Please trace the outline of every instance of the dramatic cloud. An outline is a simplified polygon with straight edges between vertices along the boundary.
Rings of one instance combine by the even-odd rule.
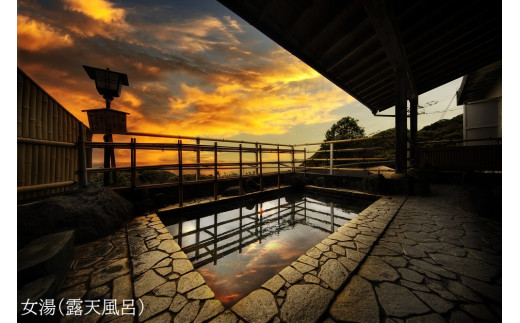
[[[19,49],[30,51],[44,51],[68,47],[73,45],[73,41],[69,35],[63,33],[44,23],[36,21],[24,15],[19,15],[17,18],[17,27],[18,45]]]
[[[82,65],[101,67],[128,74],[130,86],[123,88],[121,97],[114,100],[112,108],[130,113],[128,120],[128,131],[191,136],[201,136],[225,138],[242,134],[259,135],[278,135],[287,133],[297,126],[326,123],[339,119],[333,112],[353,101],[352,98],[310,68],[227,11],[212,2],[204,2],[208,9],[188,1],[162,4],[135,1],[114,3],[104,0],[89,1],[59,0],[48,2],[41,0],[25,0],[19,2],[18,30],[18,65],[52,96],[84,123],[88,124],[86,114],[82,110],[102,107],[104,103],[84,71]],[[158,162],[171,162],[172,155],[157,152],[139,158],[139,163]],[[138,138],[142,141],[160,141],[156,138]],[[117,155],[124,156],[127,152],[121,151]]]
[[[87,1],[77,0],[65,0],[65,7],[67,10],[76,11],[84,14],[96,20],[99,20],[106,23],[124,23],[125,10],[118,8],[114,8],[110,2],[102,0],[91,0]]]

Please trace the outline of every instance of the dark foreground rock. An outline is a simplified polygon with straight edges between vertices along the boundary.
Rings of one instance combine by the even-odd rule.
[[[30,241],[44,235],[69,230],[76,230],[75,242],[79,244],[91,241],[107,235],[119,228],[134,215],[133,204],[108,188],[100,187],[92,183],[85,188],[78,189],[66,194],[31,203],[18,206],[17,232],[18,250]]]

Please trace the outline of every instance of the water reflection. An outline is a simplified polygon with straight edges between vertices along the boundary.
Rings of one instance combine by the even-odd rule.
[[[163,221],[172,235],[215,293],[216,297],[226,306],[230,306],[253,290],[258,288],[268,279],[295,260],[317,243],[358,214],[370,202],[352,202],[347,205],[338,200],[316,196],[302,196],[287,195],[278,198],[257,202],[248,202],[241,205],[221,207],[204,214],[186,214],[175,221]]]

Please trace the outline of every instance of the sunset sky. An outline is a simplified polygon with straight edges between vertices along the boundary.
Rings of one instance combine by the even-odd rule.
[[[322,141],[327,129],[343,116],[355,117],[368,134],[395,126],[392,118],[374,118],[368,109],[223,6],[215,0],[191,1],[186,0],[160,1],[57,0],[53,1],[22,0],[18,2],[17,27],[18,66],[75,116],[88,125],[86,114],[80,110],[104,107],[103,101],[81,65],[105,68],[128,74],[130,86],[123,88],[121,97],[114,100],[112,108],[129,112],[128,131],[163,133],[282,143],[299,143]],[[424,105],[426,114],[419,116],[419,127],[438,121],[460,85],[460,79],[420,97],[419,104]],[[462,112],[453,101],[445,118],[450,118]],[[394,113],[390,108],[385,114]]]

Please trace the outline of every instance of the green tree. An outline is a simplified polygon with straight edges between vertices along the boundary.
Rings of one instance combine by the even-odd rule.
[[[330,127],[325,134],[325,141],[341,140],[362,138],[365,137],[365,132],[364,128],[358,125],[358,120],[348,116],[341,119]],[[334,144],[334,150],[354,147],[358,147],[360,145],[354,142],[355,143],[338,143]],[[311,158],[321,159],[328,158],[329,154],[327,151],[322,153],[315,153]],[[308,166],[317,166],[321,164],[325,165],[327,163],[318,161],[314,162],[308,162]],[[325,151],[329,150],[330,144],[322,144],[319,149]],[[336,157],[349,157],[350,153],[343,152],[339,154],[335,154]]]
[[[358,125],[358,120],[349,116],[341,119],[339,121],[332,125],[330,129],[326,131],[325,138],[326,141],[338,140],[351,139],[361,138],[365,136],[365,132],[364,128]]]

